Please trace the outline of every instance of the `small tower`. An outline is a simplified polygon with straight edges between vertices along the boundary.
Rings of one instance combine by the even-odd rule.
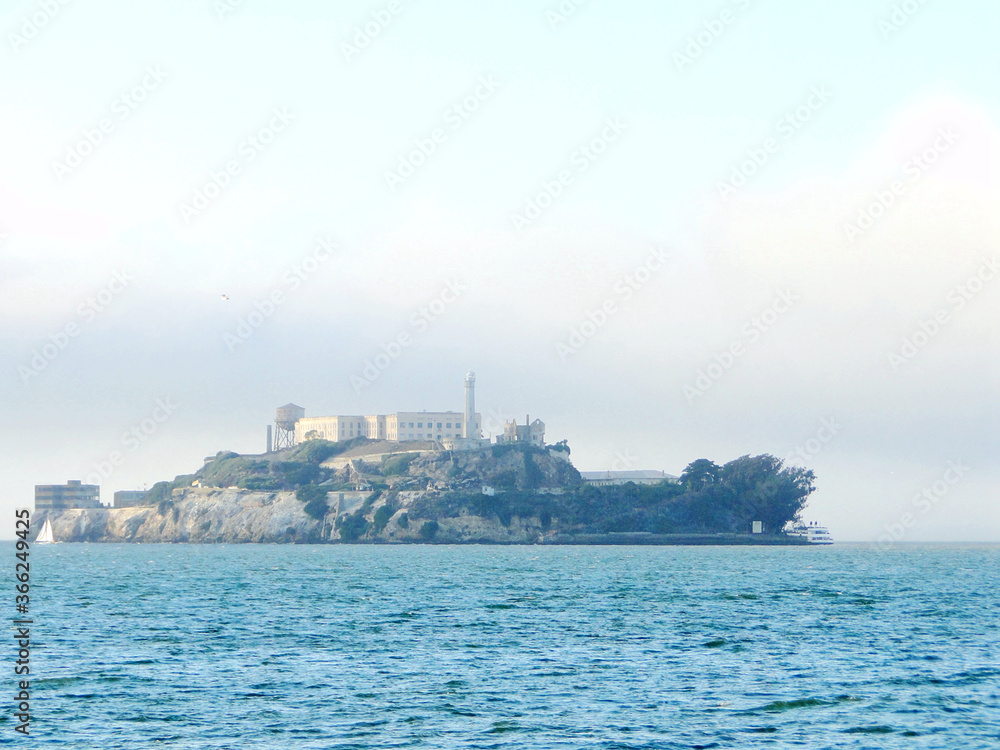
[[[462,438],[480,437],[478,434],[474,435],[472,433],[476,431],[475,410],[475,373],[470,370],[465,377],[465,403]]]

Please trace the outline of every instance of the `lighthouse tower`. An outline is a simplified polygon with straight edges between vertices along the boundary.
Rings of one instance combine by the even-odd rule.
[[[470,370],[465,377],[465,404],[463,424],[463,438],[478,438],[479,436],[476,427],[475,397],[475,373]]]

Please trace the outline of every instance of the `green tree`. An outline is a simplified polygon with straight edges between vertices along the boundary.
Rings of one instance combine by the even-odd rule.
[[[373,520],[374,529],[376,533],[380,533],[388,523],[395,511],[394,507],[388,502],[384,504],[374,513]]]
[[[296,489],[296,497],[305,504],[304,507],[306,514],[315,519],[320,520],[325,517],[329,510],[327,502],[327,490],[326,486],[306,485]]]
[[[564,452],[568,455],[571,453],[570,447],[568,445],[568,441],[564,439],[549,447],[553,450]]]
[[[357,540],[368,530],[370,526],[369,522],[365,519],[363,513],[359,511],[345,518],[340,528],[340,537],[342,541],[349,542],[353,542]]]
[[[713,462],[707,459],[697,459],[688,465],[683,472],[679,479],[681,485],[690,490],[699,490],[708,485],[716,482],[720,475],[722,468]]]
[[[736,505],[736,515],[745,525],[757,519],[761,521],[769,532],[779,532],[787,522],[796,519],[814,488],[815,476],[813,471],[798,467],[783,467],[783,461],[767,453],[756,456],[745,455],[726,464],[722,469],[719,480],[733,495]]]

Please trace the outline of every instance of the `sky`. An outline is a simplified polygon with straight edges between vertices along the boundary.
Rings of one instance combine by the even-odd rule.
[[[291,400],[312,416],[462,409],[464,373],[477,373],[477,407],[493,435],[511,418],[543,419],[548,443],[567,439],[579,470],[660,469],[678,475],[690,461],[769,453],[815,472],[817,488],[804,514],[844,541],[1000,541],[998,445],[1000,275],[998,34],[1000,7],[993,0],[808,2],[739,0],[676,3],[569,0],[312,2],[305,0],[38,0],[6,3],[0,14],[0,388],[5,431],[2,512],[32,505],[34,484],[100,480],[102,499],[193,471],[218,450],[261,453],[275,408]]]

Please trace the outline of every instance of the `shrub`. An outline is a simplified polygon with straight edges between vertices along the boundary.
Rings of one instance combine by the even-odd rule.
[[[274,477],[268,476],[252,476],[239,479],[238,485],[240,488],[252,491],[260,491],[277,490],[281,489],[280,483]]]
[[[382,471],[383,475],[387,477],[400,475],[408,473],[409,466],[418,454],[413,453],[390,456],[383,462]]]
[[[300,501],[304,503],[304,512],[311,517],[317,520],[321,520],[328,513],[329,509],[327,502],[327,490],[326,486],[306,485],[296,489],[296,496]]]
[[[156,505],[170,500],[172,491],[174,485],[172,482],[162,481],[154,484],[144,497],[143,502],[144,505]],[[162,510],[159,515],[163,515]]]
[[[419,534],[424,540],[432,540],[436,535],[439,529],[439,525],[438,522],[432,520],[424,523],[421,527]]]
[[[342,541],[353,542],[360,538],[368,529],[370,525],[360,511],[345,518],[340,528],[340,536]]]
[[[525,476],[525,486],[529,489],[537,489],[544,481],[544,474],[535,462],[531,452],[525,452],[524,456]]]
[[[320,478],[321,470],[318,465],[297,461],[277,464],[276,467],[283,475],[284,481],[287,485],[297,486],[310,484],[316,482]]]
[[[388,502],[379,508],[375,513],[373,517],[373,523],[375,532],[378,533],[382,531],[385,527],[395,511]]]

